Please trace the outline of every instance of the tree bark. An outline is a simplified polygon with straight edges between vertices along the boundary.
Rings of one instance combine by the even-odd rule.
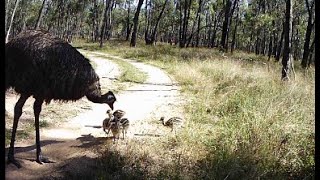
[[[314,23],[312,22],[313,4],[314,4],[313,2],[310,8],[308,1],[309,0],[305,0],[308,11],[309,16],[308,17],[308,21],[307,28],[305,36],[304,49],[303,53],[303,57],[301,63],[302,68],[307,68],[308,64],[308,60],[310,49],[309,47],[311,36]]]
[[[97,9],[97,4],[96,0],[93,0],[93,11],[92,24],[91,41],[93,42],[95,41],[96,33],[97,19],[98,19],[97,14],[98,16]]]
[[[289,80],[289,76],[290,72],[289,72],[292,66],[291,50],[291,46],[292,28],[292,4],[291,0],[286,0],[286,5],[285,22],[285,26],[284,31],[285,29],[284,40],[284,46],[282,62],[282,74],[281,79],[284,80]]]
[[[10,32],[12,27],[13,21],[15,14],[17,8],[19,3],[19,0],[16,0],[15,2],[15,6],[11,16],[11,18],[8,30],[6,36],[5,42],[6,44],[9,40]]]
[[[198,22],[197,27],[196,42],[196,47],[200,46],[199,45],[199,42],[200,28],[201,17],[200,14],[202,7],[202,2],[204,1],[200,0],[199,1],[199,6],[197,14],[198,19],[197,17]]]
[[[8,0],[6,1],[5,2],[5,35],[7,33],[8,19],[8,12],[9,2],[11,1]]]
[[[108,10],[111,3],[111,0],[107,0],[105,8],[104,17],[104,19],[101,25],[103,27],[101,27],[100,42],[100,48],[102,48],[103,44],[104,37],[105,35],[105,31],[108,18],[107,15],[108,17]]]
[[[151,1],[146,0],[145,7],[145,14],[146,24],[144,38],[145,38],[145,42],[147,45],[150,44],[151,40],[149,36],[150,27],[151,21],[151,10],[149,9],[148,8],[149,5],[151,9]]]
[[[187,35],[188,25],[189,21],[190,13],[191,0],[185,0],[185,2],[183,12],[184,12],[183,15],[182,26],[181,39],[179,41],[179,47],[184,48],[182,47],[186,47],[187,39]]]
[[[237,0],[235,0],[232,4],[232,1],[231,0],[227,0],[225,7],[224,15],[225,15],[222,29],[222,33],[221,37],[220,46],[221,50],[224,50],[222,51],[227,52],[228,50],[228,41],[229,31],[231,23],[230,21],[234,11],[237,4]],[[233,4],[233,8],[232,6]]]
[[[142,4],[143,4],[143,0],[139,0],[136,12],[135,11],[135,15],[133,21],[134,25],[133,26],[133,30],[131,39],[130,44],[131,47],[135,47],[136,45],[137,32],[139,21],[139,16]]]
[[[169,0],[166,0],[158,17],[154,28],[151,36],[151,40],[150,44],[154,44],[156,38],[156,34],[158,26],[164,11],[166,7],[166,5],[168,1]]]
[[[43,0],[43,2],[41,8],[40,8],[38,16],[34,29],[39,29],[40,24],[43,16],[45,3],[46,3],[46,0]]]
[[[315,56],[314,52],[315,48],[314,49],[315,43],[315,39],[313,39],[313,42],[311,44],[310,50],[308,63],[308,67],[313,63],[315,63]]]
[[[226,51],[227,36],[229,28],[227,27],[229,27],[230,15],[230,11],[232,3],[231,0],[226,0],[226,3],[224,13],[224,20],[222,29],[222,33],[221,38],[220,45],[224,52],[225,51]]]
[[[270,59],[272,54],[273,44],[272,39],[273,41],[273,37],[271,34],[270,36],[268,50],[268,62]]]
[[[196,21],[194,21],[191,29],[191,33],[189,37],[188,37],[186,41],[187,41],[186,47],[189,47],[189,45],[191,42],[193,38],[194,33],[194,29],[196,25]],[[201,6],[199,6],[198,11],[197,10],[196,18],[194,19],[198,19],[200,15]],[[202,0],[199,0],[199,5],[200,5],[201,1]],[[200,28],[199,26],[199,30],[200,32]]]
[[[130,13],[131,9],[130,2],[129,0],[127,2],[128,8],[127,12],[126,27],[127,25],[126,30],[126,41],[128,41],[130,37],[130,33],[132,28],[132,25],[130,25]]]
[[[182,29],[183,23],[182,16],[183,18],[182,13],[182,8],[181,1],[178,1],[177,8],[179,8],[179,34],[178,38],[179,42],[179,47],[181,42],[182,37],[182,33],[183,27]]]
[[[279,61],[281,56],[283,44],[283,42],[285,31],[285,23],[283,23],[283,28],[280,39],[278,46],[278,47],[275,60],[277,63]]]
[[[220,18],[221,13],[217,14],[219,15],[216,14],[214,18],[214,24],[212,36],[210,42],[211,40],[210,45],[211,49],[212,48],[216,46],[215,40],[216,42],[216,37],[217,27],[218,21]]]
[[[239,18],[239,10],[237,7],[237,13],[235,26],[232,38],[231,49],[231,53],[233,53],[233,51],[235,48],[235,44],[236,38],[237,28],[239,20],[238,16]]]

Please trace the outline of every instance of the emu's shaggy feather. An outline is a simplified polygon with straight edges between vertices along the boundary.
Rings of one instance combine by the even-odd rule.
[[[27,94],[43,98],[49,103],[51,99],[66,100],[78,100],[89,92],[92,93],[101,94],[100,90],[99,77],[97,76],[88,60],[73,47],[67,43],[42,31],[29,30],[19,34],[16,38],[6,44],[6,88],[13,87],[19,94]]]

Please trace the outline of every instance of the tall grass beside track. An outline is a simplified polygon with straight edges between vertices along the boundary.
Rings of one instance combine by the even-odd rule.
[[[174,137],[164,137],[159,141],[147,145],[163,153],[148,152],[157,156],[162,160],[152,166],[158,166],[159,173],[147,175],[151,177],[175,179],[254,179],[258,178],[269,179],[277,179],[298,178],[314,179],[315,164],[314,160],[315,150],[315,89],[314,72],[312,68],[307,72],[303,73],[300,69],[296,67],[296,77],[287,83],[280,80],[281,64],[266,61],[266,58],[240,52],[222,55],[217,50],[202,48],[190,48],[182,49],[167,45],[147,46],[139,43],[136,48],[130,48],[128,44],[118,41],[106,42],[105,48],[99,49],[97,44],[80,43],[76,45],[91,50],[96,50],[127,58],[135,59],[159,66],[171,74],[182,85],[182,93],[191,100],[185,104],[186,126]],[[137,161],[134,163],[143,163],[143,161]]]

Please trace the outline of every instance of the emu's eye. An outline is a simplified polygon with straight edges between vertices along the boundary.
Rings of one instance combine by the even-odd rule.
[[[114,99],[114,96],[112,95],[108,95],[107,98],[109,100]]]

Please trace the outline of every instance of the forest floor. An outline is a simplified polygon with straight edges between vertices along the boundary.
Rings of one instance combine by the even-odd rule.
[[[101,126],[104,118],[106,118],[106,112],[109,107],[105,104],[95,104],[88,101],[85,97],[75,102],[61,103],[63,102],[52,102],[48,105],[43,105],[42,111],[40,115],[40,120],[42,124],[40,135],[42,151],[43,155],[49,158],[54,163],[50,163],[41,165],[35,162],[36,155],[35,140],[35,136],[29,134],[23,133],[25,129],[28,129],[34,134],[33,98],[29,98],[24,106],[23,111],[18,127],[18,133],[15,144],[15,157],[23,167],[19,169],[12,164],[6,164],[6,179],[61,179],[69,177],[81,177],[81,174],[89,172],[95,169],[101,148],[120,150],[124,150],[130,145],[131,141],[139,142],[143,142],[160,137],[173,135],[169,128],[164,127],[159,120],[162,115],[167,118],[175,116],[183,117],[183,108],[184,99],[180,93],[178,84],[166,73],[162,70],[153,66],[131,60],[121,59],[110,55],[92,52],[85,52],[85,55],[96,64],[96,72],[100,76],[101,86],[103,91],[114,90],[113,86],[117,84],[117,78],[120,74],[120,70],[116,63],[100,56],[106,55],[116,60],[126,61],[147,74],[147,80],[143,83],[121,82],[125,89],[116,93],[117,100],[114,105],[115,110],[120,109],[126,111],[126,116],[130,121],[130,127],[126,138],[113,142],[111,133],[107,136],[103,131]],[[9,90],[6,94],[6,134],[9,134],[12,126],[13,114],[14,105],[20,96]],[[6,141],[6,155],[8,149],[9,143]],[[138,149],[142,147],[134,147]]]

